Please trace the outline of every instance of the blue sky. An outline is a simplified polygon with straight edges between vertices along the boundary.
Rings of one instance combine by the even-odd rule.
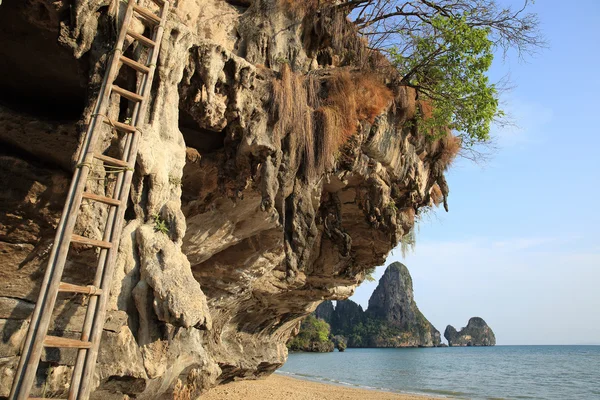
[[[516,88],[502,98],[519,127],[495,131],[499,148],[492,160],[482,167],[465,160],[457,160],[447,176],[450,187],[450,212],[437,211],[434,216],[420,223],[415,251],[403,259],[399,249],[392,253],[385,264],[400,260],[407,265],[413,277],[417,304],[429,320],[442,332],[449,323],[460,329],[473,316],[483,317],[496,333],[498,344],[600,344],[600,216],[597,203],[600,196],[600,39],[600,0],[579,0],[567,3],[556,0],[538,0],[531,10],[538,13],[549,48],[523,62],[514,58],[504,61],[498,56],[490,76],[498,78],[508,72]],[[364,282],[352,298],[365,308],[377,282]],[[374,275],[378,281],[385,268],[380,266]]]

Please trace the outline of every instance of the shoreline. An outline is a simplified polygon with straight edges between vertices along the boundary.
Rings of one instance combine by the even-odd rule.
[[[326,385],[331,385],[344,388],[363,390],[370,392],[378,392],[387,393],[395,395],[408,396],[414,396],[420,399],[437,399],[448,398],[448,397],[439,395],[414,392],[398,392],[390,389],[373,387],[323,378],[314,377],[307,375],[298,374],[277,370],[273,375],[290,378],[290,379]]]
[[[324,382],[299,378],[279,373],[275,373],[263,379],[238,381],[219,386],[210,390],[201,396],[201,400],[218,400],[222,399],[235,400],[277,400],[281,399],[292,400],[360,400],[366,399],[379,400],[439,400],[441,397],[433,397],[422,394],[402,393],[393,392],[341,383],[331,382]]]

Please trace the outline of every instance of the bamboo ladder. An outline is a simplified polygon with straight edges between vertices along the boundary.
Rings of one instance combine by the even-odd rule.
[[[169,7],[169,0],[152,0],[160,9],[159,15],[137,4],[137,0],[129,0],[121,29],[86,134],[51,251],[48,264],[23,348],[10,394],[10,400],[35,399],[29,396],[35,379],[43,348],[74,348],[78,350],[69,390],[68,400],[88,400],[106,314],[106,307],[112,279],[139,143],[140,135],[138,128],[143,124]],[[89,296],[80,340],[47,335],[57,297],[59,292],[77,293]],[[70,243],[76,243],[100,248],[93,285],[82,286],[61,282]],[[75,224],[83,198],[109,206],[107,222],[102,240],[96,240],[73,234]],[[111,197],[95,194],[86,190],[86,183],[95,160],[100,161],[106,170],[116,172],[116,184]],[[95,147],[101,134],[97,128],[102,123],[108,124],[115,130],[122,133],[122,160],[96,152]],[[109,119],[106,114],[112,93],[134,104],[129,118],[123,122]],[[131,38],[147,49],[148,65],[123,56],[125,37]],[[135,93],[113,84],[119,72],[121,64],[136,70],[137,88]],[[129,28],[133,17],[139,18],[143,23],[152,29],[152,37],[148,38]]]

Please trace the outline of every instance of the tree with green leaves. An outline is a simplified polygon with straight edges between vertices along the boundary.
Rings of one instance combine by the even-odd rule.
[[[461,135],[463,146],[469,147],[475,144],[487,142],[490,138],[491,122],[503,120],[504,114],[499,108],[498,96],[500,88],[489,80],[487,73],[492,64],[494,53],[500,49],[506,57],[513,52],[521,58],[546,45],[539,29],[539,22],[536,14],[527,11],[534,0],[524,0],[523,6],[517,9],[502,6],[495,0],[344,0],[333,6],[345,13],[354,23],[360,34],[369,39],[369,47],[386,53],[401,75],[401,84],[416,88],[422,104],[430,105],[429,115],[422,109],[419,124],[434,137],[445,134],[447,127]]]
[[[504,114],[498,108],[497,90],[495,85],[490,83],[486,73],[493,61],[492,43],[489,39],[489,28],[472,27],[467,24],[465,17],[449,17],[437,16],[431,20],[430,34],[423,37],[415,36],[415,51],[409,58],[398,52],[396,48],[390,48],[390,56],[395,65],[403,75],[402,82],[416,89],[431,106],[431,115],[426,116],[422,115],[421,124],[425,132],[430,132],[434,137],[443,136],[447,128],[464,133],[463,139],[472,142],[489,140],[489,132],[492,121]]]

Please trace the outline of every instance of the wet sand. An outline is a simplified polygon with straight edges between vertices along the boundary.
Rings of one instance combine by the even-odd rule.
[[[234,382],[214,388],[202,396],[200,400],[286,400],[386,400],[424,400],[436,398],[416,395],[400,394],[320,383],[273,374],[266,379]]]

